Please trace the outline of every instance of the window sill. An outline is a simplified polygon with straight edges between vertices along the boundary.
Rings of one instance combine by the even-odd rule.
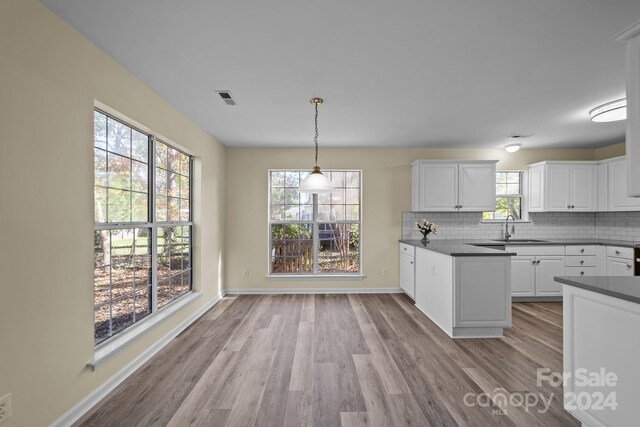
[[[482,220],[481,223],[486,224],[503,224],[506,222],[503,220]],[[517,224],[522,223],[529,223],[532,221],[528,220],[516,220],[515,223]],[[515,222],[511,220],[510,220],[509,223]]]
[[[161,308],[155,313],[151,315],[104,342],[97,345],[94,352],[94,360],[86,365],[94,370],[129,345],[134,342],[166,320],[179,310],[202,296],[202,292],[193,292],[193,291],[180,297],[165,307]]]
[[[367,276],[360,274],[328,274],[326,275],[266,275],[267,279],[275,281],[344,281],[359,281],[364,280]]]

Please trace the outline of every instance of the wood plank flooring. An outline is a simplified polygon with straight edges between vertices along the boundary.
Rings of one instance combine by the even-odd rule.
[[[403,295],[373,294],[346,295],[251,295],[226,297],[198,320],[125,381],[75,425],[144,426],[455,426],[579,426],[578,422],[562,408],[562,389],[536,383],[536,368],[549,368],[555,372],[562,372],[562,303],[513,303],[513,328],[505,330],[505,339],[452,340],[425,316]],[[542,402],[528,410],[500,399],[499,394],[517,397],[526,392],[553,398],[547,412]],[[484,406],[473,404],[479,395]]]

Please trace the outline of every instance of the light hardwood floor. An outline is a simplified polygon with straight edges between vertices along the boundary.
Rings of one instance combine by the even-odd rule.
[[[412,302],[403,295],[251,295],[227,297],[199,319],[123,383],[76,424],[83,425],[135,426],[139,425],[202,426],[385,426],[402,425],[425,426],[531,426],[580,425],[562,406],[562,389],[536,383],[536,368],[547,368],[562,373],[562,305],[558,303],[513,303],[513,328],[505,330],[505,339],[452,340],[413,306]],[[516,398],[526,391],[554,399],[545,413],[542,402],[528,411],[516,405],[470,406],[483,393],[493,396],[500,387]]]

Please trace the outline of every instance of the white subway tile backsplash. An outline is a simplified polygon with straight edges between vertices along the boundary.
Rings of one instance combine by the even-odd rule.
[[[609,212],[587,213],[559,213],[530,213],[530,223],[516,223],[515,238],[597,238],[640,243],[640,212]],[[418,239],[422,237],[415,227],[415,223],[425,218],[439,226],[438,234],[429,236],[434,239],[496,239],[501,238],[504,231],[504,223],[481,223],[482,213],[423,212],[402,212],[402,239]]]

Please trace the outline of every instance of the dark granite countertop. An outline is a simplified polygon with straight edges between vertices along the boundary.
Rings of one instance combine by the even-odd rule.
[[[450,256],[511,256],[517,254],[512,252],[507,252],[501,249],[496,249],[473,245],[468,243],[468,240],[452,239],[435,239],[424,245],[421,240],[400,240],[400,242],[419,248],[425,249]],[[499,242],[497,245],[500,246]]]
[[[572,276],[563,276],[553,278],[558,282],[624,300],[636,303],[640,303],[640,276]]]
[[[431,239],[431,241],[426,246],[420,240],[410,239],[399,240],[401,242],[413,246],[427,249],[447,255],[454,256],[498,256],[502,255],[506,256],[517,255],[512,252],[506,252],[501,248],[506,245],[511,246],[553,246],[576,245],[603,245],[635,248],[640,246],[631,242],[627,242],[599,239],[548,239],[542,238],[537,242],[515,240],[506,242],[495,240],[450,239]],[[496,248],[489,247],[494,245]]]

